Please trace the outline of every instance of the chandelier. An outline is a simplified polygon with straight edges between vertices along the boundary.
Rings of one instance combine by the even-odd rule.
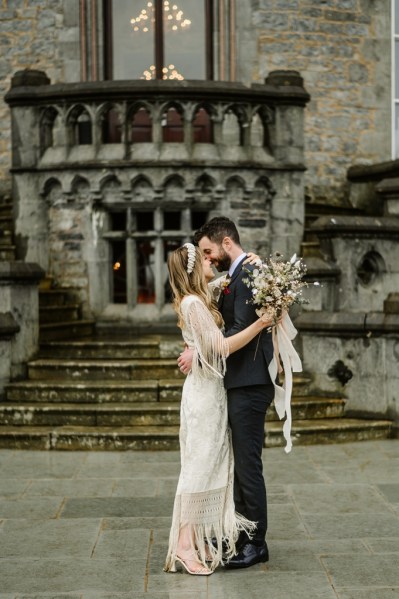
[[[168,0],[163,0],[164,22],[165,31],[170,31],[187,30],[190,26],[192,22],[188,19],[184,18],[184,14],[177,4],[174,4]],[[142,9],[138,16],[130,20],[131,25],[134,32],[149,32],[151,27],[154,22],[154,7],[153,2],[149,1],[147,4],[146,8]]]
[[[163,79],[176,80],[184,80],[184,76],[177,71],[176,67],[172,64],[168,66],[163,67],[162,71],[163,75]],[[143,72],[141,79],[150,80],[155,79],[155,65],[151,65],[148,69]]]

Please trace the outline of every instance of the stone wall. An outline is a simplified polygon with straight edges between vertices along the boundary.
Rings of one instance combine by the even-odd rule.
[[[237,79],[246,83],[263,80],[268,73],[277,69],[299,70],[313,99],[306,112],[306,136],[307,194],[311,200],[340,204],[346,195],[346,168],[355,163],[373,163],[391,158],[391,43],[390,0],[237,0]],[[11,75],[20,69],[32,68],[44,70],[53,82],[72,82],[81,79],[79,35],[79,0],[1,0],[0,5],[0,97],[9,88]],[[0,191],[5,188],[9,191],[11,183],[8,171],[10,164],[10,118],[7,106],[0,99]],[[101,1],[97,2],[98,17],[101,22]],[[97,41],[101,40],[101,25],[99,21]],[[98,61],[102,53],[98,50]]]
[[[391,2],[386,0],[253,0],[249,2],[238,2],[238,78],[244,82],[262,80],[268,72],[280,68],[298,70],[304,78],[305,86],[313,99],[307,108],[305,120],[305,162],[309,169],[306,176],[307,192],[310,199],[330,203],[340,203],[346,195],[346,168],[355,163],[367,164],[391,159]]]
[[[67,81],[71,82],[80,80],[79,35],[79,4],[77,0],[1,0],[0,5],[0,193],[10,192],[11,180],[8,172],[11,165],[11,136],[10,132],[11,122],[10,111],[3,98],[10,87],[11,76],[17,71],[28,68],[44,69],[52,81]]]

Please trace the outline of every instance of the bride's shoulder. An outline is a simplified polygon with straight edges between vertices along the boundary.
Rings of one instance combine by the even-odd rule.
[[[181,302],[181,305],[187,305],[192,303],[195,302],[203,303],[201,299],[196,295],[192,294],[184,296]]]

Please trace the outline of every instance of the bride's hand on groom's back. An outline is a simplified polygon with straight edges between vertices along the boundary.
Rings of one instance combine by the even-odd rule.
[[[182,373],[187,375],[190,371],[192,366],[193,356],[194,350],[186,346],[183,352],[182,352],[177,360],[177,363],[179,368]]]

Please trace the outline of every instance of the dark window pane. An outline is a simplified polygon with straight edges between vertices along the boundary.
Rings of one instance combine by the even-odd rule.
[[[164,116],[162,124],[163,124],[163,142],[169,142],[180,143],[184,141],[184,132],[183,121],[181,116],[178,111],[174,108],[170,108]]]
[[[175,231],[180,230],[181,226],[181,213],[179,212],[165,212],[164,215],[164,230],[173,230]]]
[[[115,231],[125,231],[126,229],[126,212],[123,212],[119,213],[111,213],[111,222],[112,230]]]
[[[141,108],[134,114],[132,122],[132,128],[131,141],[134,143],[152,142],[152,123],[149,112],[143,108]]]
[[[152,212],[141,212],[136,214],[137,230],[140,231],[149,231],[154,230],[154,216]]]
[[[165,264],[166,266],[169,254],[175,250],[183,245],[183,238],[178,240],[164,240],[164,258]],[[165,296],[165,303],[171,303],[173,300],[173,294],[170,285],[169,281],[169,277],[167,277],[164,284]]]
[[[122,128],[120,122],[119,116],[115,108],[111,108],[103,114],[102,125],[102,144],[117,143],[121,143],[122,132]]]
[[[83,111],[77,118],[76,122],[75,131],[75,142],[79,145],[88,145],[92,144],[92,126],[90,118],[87,112]]]
[[[194,212],[194,210],[191,214],[191,221],[192,229],[195,231],[201,227],[201,226],[207,222],[208,214],[207,212]]]
[[[127,303],[126,280],[126,245],[124,241],[119,241],[115,242],[112,242],[112,258],[113,280],[113,303]]]

